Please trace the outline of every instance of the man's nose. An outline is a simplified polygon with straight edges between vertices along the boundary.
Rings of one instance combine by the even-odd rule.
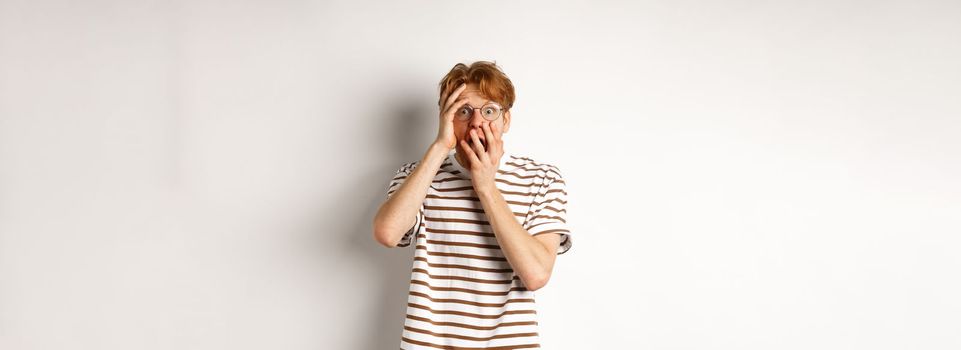
[[[474,109],[470,120],[470,124],[472,127],[476,127],[481,130],[482,125],[489,122],[481,113],[480,109]]]

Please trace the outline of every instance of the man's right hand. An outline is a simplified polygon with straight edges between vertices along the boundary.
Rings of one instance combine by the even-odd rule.
[[[448,95],[443,97],[440,107],[438,136],[434,143],[444,146],[448,150],[453,149],[456,145],[456,139],[453,127],[453,120],[458,109],[462,106],[467,103],[467,98],[458,98],[468,84],[464,83]]]

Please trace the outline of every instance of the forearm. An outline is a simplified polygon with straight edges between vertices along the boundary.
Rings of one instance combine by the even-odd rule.
[[[377,239],[389,246],[394,246],[413,223],[413,219],[426,197],[427,192],[433,180],[448,154],[448,150],[433,143],[428,149],[417,166],[408,177],[380,207],[374,219],[374,233]]]
[[[529,289],[537,289],[547,281],[556,255],[538,240],[529,234],[516,219],[512,211],[500,191],[493,187],[493,189],[479,192],[478,195],[500,247],[511,266],[520,278]]]

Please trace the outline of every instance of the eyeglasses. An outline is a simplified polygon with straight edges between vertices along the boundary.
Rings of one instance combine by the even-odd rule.
[[[503,115],[503,108],[498,104],[493,102],[489,102],[480,108],[482,116],[489,121],[494,121]],[[456,115],[459,120],[466,121],[472,117],[476,108],[469,105],[464,105],[458,110]]]

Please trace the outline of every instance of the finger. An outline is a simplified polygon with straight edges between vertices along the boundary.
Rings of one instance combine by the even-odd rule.
[[[486,123],[482,125],[484,134],[485,134],[486,138],[488,141],[488,148],[490,148],[491,143],[496,140],[490,127],[489,123]]]
[[[472,129],[469,131],[469,135],[473,141],[473,145],[476,149],[478,154],[483,153],[486,151],[483,145],[480,141],[480,138],[476,130],[477,129]]]
[[[457,109],[461,107],[469,102],[469,100],[466,96],[462,98],[457,100],[453,102],[449,108],[445,110],[443,114],[446,115],[451,112],[451,110]]]
[[[474,147],[476,147],[476,152],[479,157],[478,158],[483,161],[487,162],[487,152],[484,148],[479,139],[476,129],[471,129],[470,135],[473,140]]]
[[[458,87],[453,90],[446,93],[443,97],[442,101],[443,102],[439,105],[445,109],[449,106],[451,101],[453,101],[455,97],[454,93],[462,87]],[[463,87],[466,84],[462,84]]]
[[[458,87],[458,88],[451,92],[451,94],[446,97],[445,98],[445,103],[444,107],[445,110],[449,109],[455,99],[459,96],[462,91],[466,88],[467,84],[463,82],[463,84]],[[452,102],[452,103],[446,103],[448,102]]]
[[[490,123],[488,131],[488,148],[490,149],[490,153],[495,155],[499,155],[502,149],[501,146],[501,141],[499,135],[495,131],[497,127],[497,123]]]
[[[462,149],[465,149],[465,152],[468,158],[472,165],[475,164],[479,164],[480,162],[476,155],[465,140],[461,140]]]
[[[492,159],[496,153],[495,152],[497,146],[496,144],[497,142],[490,128],[490,123],[486,123],[482,125],[482,126],[487,142],[487,152]]]

